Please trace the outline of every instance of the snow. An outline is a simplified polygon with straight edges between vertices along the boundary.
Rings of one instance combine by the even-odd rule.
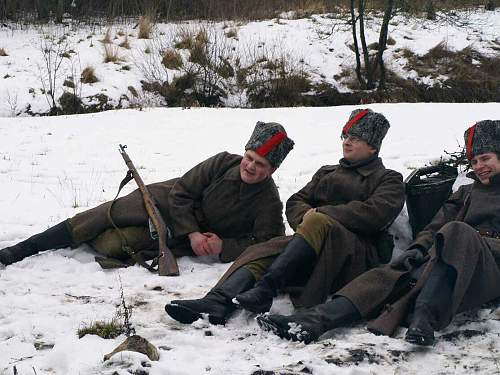
[[[180,277],[159,277],[139,267],[117,270],[102,270],[93,259],[94,255],[86,245],[74,250],[64,249],[42,253],[0,270],[0,374],[126,374],[144,371],[151,374],[250,374],[260,369],[285,373],[299,373],[304,370],[314,374],[466,374],[470,373],[491,374],[500,372],[498,362],[500,309],[494,306],[458,316],[450,326],[439,333],[436,347],[423,349],[404,342],[404,328],[393,338],[376,336],[366,331],[364,322],[351,329],[335,330],[329,339],[308,345],[286,341],[259,329],[252,315],[241,311],[225,326],[213,326],[203,320],[186,326],[173,320],[164,312],[164,304],[173,299],[202,297],[229,266],[208,258],[180,258]],[[146,182],[150,183],[181,175],[196,163],[222,150],[240,154],[257,120],[282,122],[297,145],[274,175],[283,201],[304,185],[321,165],[336,163],[341,156],[340,130],[354,106],[332,108],[230,109],[154,109],[113,111],[89,115],[36,118],[0,118],[0,213],[0,247],[8,246],[86,209],[113,198],[126,169],[118,150],[118,144],[127,144],[128,152]],[[457,150],[467,127],[481,119],[500,119],[500,104],[376,104],[369,107],[386,115],[392,125],[380,152],[386,166],[399,171],[406,177],[413,169],[438,159],[447,151]],[[78,340],[77,331],[84,323],[112,319],[120,302],[120,279],[127,304],[133,306],[132,322],[137,332],[159,348],[160,360],[152,363],[143,354],[123,352],[104,362],[102,358],[124,340],[124,336],[107,340],[88,335]],[[392,229],[401,236],[400,249],[408,240],[407,217],[403,211]],[[273,304],[272,311],[287,314],[294,311],[287,296],[282,295]],[[442,335],[466,330],[467,336]],[[466,183],[468,179],[461,175],[456,185]],[[131,182],[125,191],[135,188]]]
[[[44,67],[40,45],[44,37],[52,35],[57,38],[65,36],[69,47],[75,51],[71,59],[64,59],[58,79],[57,98],[62,94],[62,83],[68,76],[75,75],[77,83],[81,71],[88,66],[94,66],[99,82],[91,84],[83,84],[77,88],[83,98],[100,93],[107,95],[116,107],[124,93],[130,100],[122,102],[123,106],[139,105],[156,106],[163,104],[162,98],[155,97],[141,90],[141,80],[147,79],[143,67],[160,58],[154,52],[173,45],[176,35],[183,30],[198,30],[204,26],[211,38],[217,37],[221,48],[234,64],[236,57],[241,58],[241,66],[246,66],[261,56],[278,58],[283,56],[289,65],[308,73],[313,81],[318,82],[324,80],[344,92],[349,90],[344,82],[334,78],[345,69],[351,70],[355,63],[354,54],[349,47],[352,43],[351,31],[346,22],[346,16],[327,14],[300,19],[275,19],[258,22],[227,22],[210,23],[190,22],[175,24],[156,24],[153,40],[137,39],[137,32],[132,22],[100,25],[92,24],[74,24],[67,26],[35,27],[14,25],[0,26],[0,48],[4,48],[9,56],[0,57],[0,116],[13,116],[25,112],[28,104],[35,113],[47,112],[50,107],[42,91],[41,78]],[[442,41],[451,50],[460,50],[469,46],[486,55],[497,55],[500,42],[500,9],[493,11],[476,9],[472,11],[458,11],[454,22],[449,15],[438,13],[438,20],[432,21],[399,13],[390,23],[390,35],[397,43],[388,46],[384,56],[387,66],[401,76],[414,79],[429,85],[442,81],[443,77],[434,78],[427,76],[420,77],[407,66],[407,61],[401,54],[402,49],[408,49],[421,56]],[[110,27],[112,41],[115,47],[124,41],[127,33],[131,49],[119,48],[119,54],[125,61],[116,63],[103,63],[103,38]],[[381,16],[367,17],[366,34],[368,44],[378,41]],[[233,107],[248,107],[246,92],[239,91],[229,95],[224,104]],[[170,80],[180,73],[172,69],[161,72],[162,80]],[[229,30],[236,30],[236,38],[226,38],[223,34]],[[138,93],[138,98],[134,98],[128,90],[131,85]],[[144,53],[148,46],[152,53]]]

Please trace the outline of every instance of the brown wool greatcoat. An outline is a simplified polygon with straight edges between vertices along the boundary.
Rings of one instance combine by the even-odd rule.
[[[216,233],[223,241],[223,248],[220,257],[221,262],[229,262],[238,257],[246,247],[284,234],[284,227],[282,215],[282,205],[277,188],[272,177],[256,184],[245,184],[240,177],[239,166],[242,156],[222,152],[204,161],[193,168],[180,178],[148,185],[149,190],[156,200],[160,211],[173,235],[175,246],[171,249],[175,255],[194,255],[186,235],[195,231]],[[111,202],[107,202],[97,207],[78,214],[69,220],[75,245],[92,240],[107,229],[112,227],[107,217],[107,212]],[[128,195],[116,200],[112,209],[112,217],[118,227],[148,226],[148,218],[140,191],[136,190]]]
[[[368,328],[373,331],[391,336],[398,326],[406,322],[414,301],[434,263],[439,259],[454,268],[457,274],[452,301],[446,316],[440,317],[438,324],[439,329],[447,325],[456,313],[478,306],[500,296],[500,239],[480,235],[477,230],[500,233],[500,174],[491,179],[491,185],[482,185],[479,181],[460,187],[446,202],[430,223],[416,238],[410,247],[418,247],[429,250],[431,258],[418,269],[424,273],[418,278],[415,287],[411,288],[412,277],[409,272],[399,271],[387,266],[368,271],[347,285],[337,293],[350,299],[365,318],[379,315],[376,319],[369,323]],[[386,307],[379,316],[382,307]]]
[[[379,264],[381,260],[377,251],[376,244],[381,234],[392,222],[396,218],[403,206],[405,194],[401,174],[384,167],[380,158],[376,158],[367,164],[353,169],[341,159],[340,165],[324,166],[317,171],[310,182],[298,192],[291,196],[287,202],[286,213],[290,226],[295,230],[301,221],[303,216],[312,207],[334,219],[335,223],[329,232],[318,258],[313,265],[303,267],[300,275],[296,275],[294,284],[302,284],[303,288],[292,294],[292,300],[296,306],[312,306],[325,301],[328,295],[334,292],[366,270]],[[252,261],[266,257],[278,255],[286,246],[293,236],[282,236],[260,244],[249,247],[235,262],[223,276],[218,285],[237,269]]]

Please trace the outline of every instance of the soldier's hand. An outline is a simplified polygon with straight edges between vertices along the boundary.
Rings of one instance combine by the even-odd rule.
[[[208,242],[208,237],[199,232],[193,232],[188,234],[188,236],[190,241],[191,249],[192,247],[194,253],[198,256],[203,256],[208,255],[210,254],[209,249]]]
[[[223,243],[222,240],[217,234],[209,232],[202,233],[207,237],[207,242],[210,254],[218,254],[222,251],[222,247]]]
[[[395,269],[408,271],[419,266],[425,262],[428,258],[428,256],[424,255],[422,251],[418,248],[410,248],[398,256],[392,261],[390,263],[390,267]]]

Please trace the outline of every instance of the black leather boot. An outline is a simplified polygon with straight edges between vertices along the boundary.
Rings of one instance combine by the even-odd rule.
[[[450,312],[450,307],[456,276],[455,270],[441,261],[437,261],[432,269],[426,282],[419,294],[416,300],[412,320],[405,337],[406,341],[417,345],[428,346],[433,345],[435,341],[434,331],[439,321],[445,318]]]
[[[339,296],[326,303],[301,311],[296,314],[288,316],[278,315],[262,315],[257,317],[257,321],[260,327],[265,330],[271,331],[282,338],[305,342],[307,344],[318,339],[324,333],[334,328],[343,327],[351,324],[357,321],[361,318],[360,313],[350,300],[343,296]]]
[[[174,319],[185,324],[190,324],[203,317],[203,314],[207,314],[210,323],[215,324],[225,324],[229,316],[236,310],[236,305],[231,301],[237,294],[251,287],[255,281],[253,274],[247,269],[243,267],[237,270],[232,274],[218,287],[213,289],[204,297],[200,299],[190,300],[174,300],[165,306],[166,312]]]
[[[277,291],[285,286],[288,277],[293,277],[301,266],[309,263],[316,257],[316,253],[306,240],[299,236],[294,236],[282,252],[273,262],[262,278],[257,282],[253,288],[236,296],[236,300],[241,307],[252,312],[259,313],[263,313],[269,311],[273,302],[273,298],[277,295]]]
[[[7,265],[20,261],[25,258],[45,250],[62,248],[70,246],[72,242],[72,238],[69,225],[66,220],[62,222],[15,245],[0,250],[0,263]]]

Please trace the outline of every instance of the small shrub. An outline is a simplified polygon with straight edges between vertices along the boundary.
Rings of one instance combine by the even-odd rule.
[[[237,36],[237,32],[236,29],[231,29],[229,30],[228,30],[225,34],[227,38],[235,38],[236,40]]]
[[[391,46],[396,44],[396,40],[389,36],[387,39],[387,45],[391,45]]]
[[[95,74],[95,69],[91,66],[86,66],[88,67],[84,68],[81,74],[81,82],[85,84],[91,84],[99,81]]]
[[[144,50],[145,55],[146,54],[150,54],[151,53],[151,49],[148,45]]]
[[[206,45],[209,41],[209,37],[207,32],[205,29],[201,29],[197,34],[195,37],[195,43],[201,45]]]
[[[121,70],[126,71],[130,71],[131,69],[132,68],[128,65],[123,65],[121,68]]]
[[[4,56],[2,57],[8,56],[7,52],[6,52],[5,48],[0,48],[0,56]]]
[[[101,337],[105,339],[112,339],[117,337],[125,332],[125,326],[116,319],[112,319],[111,321],[97,321],[90,323],[90,324],[79,329],[77,333],[79,338],[81,338],[88,334],[93,334]]]
[[[105,36],[101,40],[102,43],[107,44],[111,44],[112,42],[112,37],[111,32],[112,34],[111,28],[107,28]]]
[[[141,39],[150,39],[151,31],[152,33],[153,25],[152,20],[150,16],[141,16],[140,20],[139,21],[139,27],[138,38]]]
[[[209,62],[209,58],[208,58],[206,49],[204,45],[197,43],[190,50],[190,54],[189,61],[202,66],[207,66]]]
[[[130,49],[130,44],[128,38],[128,37],[126,34],[123,42],[119,44],[119,46],[126,49]]]
[[[378,42],[374,42],[370,44],[367,47],[369,50],[376,51],[379,49],[379,44]]]
[[[119,47],[115,45],[109,44],[104,44],[104,62],[107,63],[111,62],[115,63],[120,61],[124,61],[124,59],[123,58],[119,56]]]
[[[175,44],[174,45],[175,48],[180,49],[189,49],[193,48],[194,42],[194,38],[193,33],[186,29],[181,29],[181,30],[177,32],[176,39],[177,40]]]
[[[61,107],[60,114],[68,115],[75,114],[84,113],[85,111],[82,101],[78,96],[69,92],[65,91],[58,100]],[[73,205],[73,209],[74,208],[80,207],[75,197],[75,201]]]
[[[167,49],[163,54],[162,60],[162,64],[168,69],[173,69],[175,70],[180,68],[183,66],[183,62],[182,57],[179,52],[173,49]]]

